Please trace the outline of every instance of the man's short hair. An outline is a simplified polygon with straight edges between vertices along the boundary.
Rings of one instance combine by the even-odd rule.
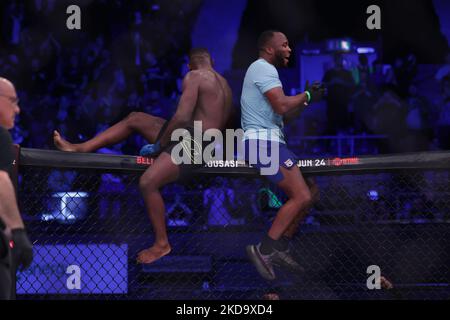
[[[266,47],[269,42],[273,37],[275,33],[281,33],[280,31],[271,29],[272,30],[267,30],[261,33],[259,37],[258,36],[257,44],[258,50],[261,51]]]
[[[202,48],[200,47],[198,48],[192,48],[189,53],[189,58],[190,62],[204,61],[210,59],[211,57],[209,52],[206,48]]]

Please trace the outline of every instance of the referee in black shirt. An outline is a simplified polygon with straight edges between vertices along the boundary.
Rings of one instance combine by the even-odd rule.
[[[33,258],[32,247],[25,230],[23,222],[19,212],[15,192],[10,176],[12,170],[13,160],[13,148],[11,136],[8,131],[14,127],[15,116],[20,112],[17,95],[13,84],[6,79],[0,77],[0,300],[7,300],[15,298],[15,286],[14,282],[16,269],[19,267],[26,268],[31,264]]]

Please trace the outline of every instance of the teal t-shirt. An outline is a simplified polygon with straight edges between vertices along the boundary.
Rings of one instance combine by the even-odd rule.
[[[265,60],[261,58],[251,64],[247,71],[244,79],[241,100],[241,125],[244,131],[244,140],[251,139],[257,139],[277,141],[285,144],[283,129],[284,125],[282,116],[275,113],[270,103],[264,93],[274,88],[282,86],[277,69]]]

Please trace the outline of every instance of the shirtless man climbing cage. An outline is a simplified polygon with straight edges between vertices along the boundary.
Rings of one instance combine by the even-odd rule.
[[[158,155],[152,166],[147,169],[140,179],[139,186],[144,199],[146,209],[152,224],[155,236],[154,244],[149,248],[142,251],[138,254],[137,261],[141,263],[150,263],[170,253],[171,249],[166,230],[164,201],[159,190],[163,186],[189,174],[190,166],[174,164],[171,157],[171,150],[180,142],[171,140],[171,135],[174,130],[180,128],[185,128],[193,135],[193,121],[201,121],[203,131],[213,128],[220,130],[224,129],[231,113],[232,101],[232,93],[227,81],[213,69],[212,59],[208,51],[202,48],[192,49],[189,55],[189,71],[183,80],[182,93],[176,112],[168,122],[162,118],[139,112],[133,112],[124,119],[93,138],[80,144],[73,144],[63,139],[57,131],[54,132],[54,142],[56,147],[62,151],[81,152],[93,152],[105,146],[115,144],[135,133],[141,134],[151,145],[151,152]]]

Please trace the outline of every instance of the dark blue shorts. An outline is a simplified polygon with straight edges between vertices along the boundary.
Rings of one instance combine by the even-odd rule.
[[[265,177],[270,181],[276,184],[280,182],[283,178],[282,172],[278,169],[282,166],[289,169],[297,164],[298,157],[290,150],[288,149],[286,144],[273,141],[250,139],[252,140],[245,140],[244,145],[245,155],[244,159],[253,167],[260,169],[260,174]]]

